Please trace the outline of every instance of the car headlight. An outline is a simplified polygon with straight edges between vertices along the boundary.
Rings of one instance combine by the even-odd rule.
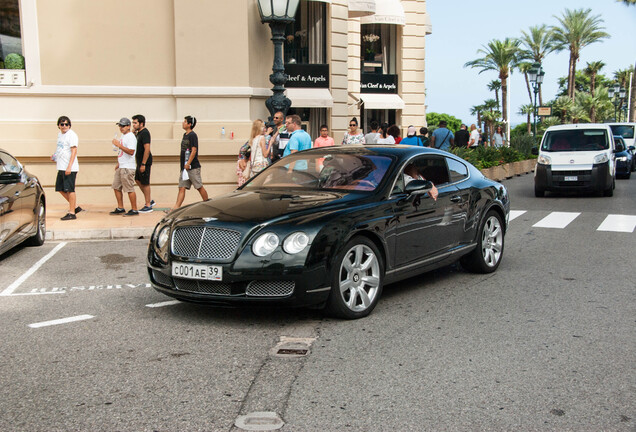
[[[252,246],[252,251],[255,255],[260,257],[265,256],[273,252],[278,246],[280,242],[279,238],[276,234],[269,232],[271,233],[265,233],[259,236],[254,242]]]
[[[609,159],[606,153],[601,153],[603,154],[596,155],[594,158],[593,163],[596,164],[600,164],[605,163],[609,161]]]
[[[551,165],[551,159],[549,156],[545,155],[540,155],[538,158],[537,163],[540,164],[547,165]]]
[[[626,162],[627,160],[627,156],[620,156],[622,157],[618,157],[617,156],[616,161]]]
[[[170,226],[166,226],[161,229],[157,235],[156,240],[156,246],[160,249],[161,249],[165,246],[169,239],[170,231]]]
[[[294,254],[298,253],[304,249],[309,243],[309,237],[305,233],[301,232],[294,232],[285,239],[283,243],[283,249],[286,253],[290,254]]]

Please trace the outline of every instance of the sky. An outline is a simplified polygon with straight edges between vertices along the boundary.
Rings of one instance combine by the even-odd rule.
[[[602,61],[607,65],[600,72],[607,77],[613,77],[614,71],[634,66],[636,59],[636,6],[620,3],[614,0],[541,0],[526,1],[486,0],[475,2],[452,0],[427,0],[426,5],[432,24],[432,34],[426,37],[426,73],[425,78],[427,112],[447,113],[460,119],[466,124],[476,123],[476,117],[470,115],[470,108],[494,97],[494,93],[487,89],[488,82],[499,78],[495,71],[487,71],[480,74],[478,68],[463,68],[465,62],[484,57],[476,52],[493,39],[521,37],[521,31],[540,24],[557,25],[558,21],[554,16],[561,16],[565,9],[591,9],[593,15],[600,15],[609,38],[583,48],[576,69],[583,70],[587,62]],[[553,99],[558,91],[558,78],[567,76],[569,56],[569,50],[549,54],[542,65],[545,73],[542,89],[544,101]],[[509,79],[509,99],[512,126],[526,121],[526,116],[518,114],[519,106],[530,103],[523,74],[515,70]]]

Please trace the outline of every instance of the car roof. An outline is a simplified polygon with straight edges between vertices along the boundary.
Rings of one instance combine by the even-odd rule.
[[[387,155],[396,156],[402,159],[406,159],[419,154],[425,154],[449,156],[456,157],[453,154],[443,151],[431,148],[410,145],[390,144],[383,145],[381,144],[376,144],[374,145],[351,145],[313,148],[309,150],[304,150],[309,152],[318,151],[322,152],[326,151],[342,153]]]
[[[549,127],[546,131],[562,130],[585,129],[603,129],[607,130],[611,128],[609,128],[609,124],[597,123],[574,123],[576,124],[571,124],[557,125]]]

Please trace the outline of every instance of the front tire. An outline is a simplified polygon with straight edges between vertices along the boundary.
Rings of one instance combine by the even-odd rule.
[[[495,211],[491,210],[486,215],[480,227],[477,239],[477,247],[470,253],[461,258],[461,265],[468,270],[479,273],[490,273],[495,271],[498,267],[503,256],[504,246],[504,226],[500,215]]]
[[[44,203],[41,199],[36,209],[36,234],[28,239],[26,243],[31,246],[40,246],[44,243],[46,235],[46,211]]]
[[[330,295],[327,302],[326,311],[333,316],[346,319],[357,319],[369,315],[376,305],[382,293],[384,265],[382,257],[378,249],[373,242],[364,237],[356,237],[349,241],[335,260],[332,269],[332,286]]]
[[[614,193],[615,185],[615,181],[613,178],[611,186],[603,192],[603,195],[606,197],[612,197]]]

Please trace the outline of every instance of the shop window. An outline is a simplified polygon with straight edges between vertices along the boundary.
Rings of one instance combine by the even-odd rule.
[[[286,31],[286,40],[284,46],[285,63],[308,64],[323,64],[327,63],[326,49],[326,26],[327,20],[326,11],[326,4],[322,2],[312,1],[302,1],[299,5],[295,18],[295,22],[288,25]]]
[[[361,48],[362,70],[363,73],[396,74],[397,43],[397,26],[389,24],[363,24],[361,27]]]
[[[0,3],[0,69],[24,69],[24,58],[22,52],[22,39],[20,29],[20,13],[19,0],[2,0]]]

